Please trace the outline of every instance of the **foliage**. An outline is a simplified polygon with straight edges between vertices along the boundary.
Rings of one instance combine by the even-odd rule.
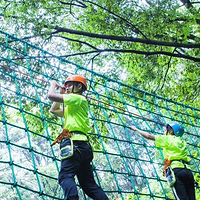
[[[98,156],[95,160],[95,167],[100,170],[100,181],[109,191],[116,190],[110,196],[114,199],[120,199],[119,190],[139,191],[139,194],[125,194],[125,199],[138,199],[142,194],[147,194],[150,190],[154,193],[161,196],[166,192],[168,197],[173,198],[168,188],[163,191],[155,183],[162,160],[162,156],[159,150],[155,152],[151,144],[134,135],[130,136],[125,125],[129,123],[127,116],[122,112],[115,112],[113,105],[123,110],[132,105],[133,112],[144,109],[152,111],[151,116],[145,111],[146,115],[158,121],[168,121],[169,117],[177,118],[177,105],[162,105],[156,102],[153,95],[146,97],[144,93],[135,92],[130,88],[107,83],[109,79],[123,81],[129,85],[176,101],[188,104],[195,107],[199,107],[200,45],[199,24],[200,26],[199,3],[194,1],[163,0],[139,1],[115,0],[98,0],[93,1],[81,0],[64,1],[56,0],[39,0],[25,1],[5,0],[0,2],[0,21],[2,30],[21,38],[20,42],[4,37],[0,38],[1,48],[1,61],[5,64],[35,77],[44,77],[46,82],[49,77],[58,81],[63,81],[69,72],[73,72],[77,70],[71,69],[69,64],[66,70],[62,70],[58,66],[62,65],[62,58],[59,64],[48,55],[30,47],[25,48],[21,42],[25,40],[43,49],[87,68],[94,72],[100,72],[102,78],[92,75],[89,87],[90,91],[94,92],[96,98],[104,101],[107,105],[102,106],[100,102],[90,101],[90,114],[92,125],[92,131],[91,142]],[[30,157],[32,146],[35,153],[34,157],[39,167],[39,171],[54,176],[58,169],[48,164],[48,151],[46,157],[37,153],[47,150],[41,136],[50,134],[52,138],[57,135],[62,126],[60,120],[48,112],[50,106],[46,98],[47,88],[47,83],[39,83],[31,77],[18,75],[8,69],[0,69],[4,72],[0,75],[1,83],[2,107],[0,119],[2,124],[9,123],[21,130],[19,134],[29,135],[34,142],[21,154],[27,165],[32,164]],[[54,180],[50,180],[43,175],[40,182],[47,192],[59,195],[60,190]],[[191,110],[180,118],[190,125],[191,123],[198,125],[197,115]],[[30,188],[35,179],[30,171],[20,183]],[[28,144],[23,141],[25,137],[13,133],[12,140],[22,148]],[[199,149],[191,144],[190,155],[197,159],[199,155]],[[147,125],[142,120],[131,120],[145,129]],[[160,129],[155,125],[147,127],[159,133]],[[156,161],[153,169],[152,165],[150,170],[148,166],[152,160]],[[1,151],[0,157],[6,159],[7,153]],[[157,114],[158,110],[157,106],[160,106],[162,118]],[[104,175],[103,169],[108,170],[110,175]],[[1,142],[5,145],[8,141],[4,137]],[[9,190],[10,196],[16,196],[13,191]],[[179,108],[180,113],[185,113],[184,108]],[[13,179],[12,175],[6,174],[9,180]],[[198,183],[200,178],[196,174],[195,178]],[[186,136],[187,141],[193,141],[190,137]],[[6,170],[1,171],[4,182],[4,174]],[[18,150],[13,155],[16,160]],[[12,47],[18,50],[11,53]],[[108,90],[109,87],[113,88],[115,92]],[[12,46],[9,50],[7,43]],[[134,159],[129,160],[130,154]],[[151,102],[150,109],[147,102]],[[1,197],[4,187],[0,192]],[[9,132],[13,130],[9,126]],[[17,163],[21,161],[19,156]],[[30,55],[28,60],[26,55]],[[198,168],[198,163],[194,170]],[[15,133],[20,130],[14,130]]]
[[[48,44],[47,49],[59,55],[69,58],[77,63],[88,66],[93,70],[102,72],[103,66],[114,68],[122,67],[127,69],[128,76],[127,83],[148,91],[171,99],[198,107],[199,105],[199,73],[200,37],[199,33],[200,15],[198,11],[200,7],[199,3],[194,1],[162,0],[144,1],[106,0],[90,1],[85,0],[77,1],[54,1],[48,0],[30,1],[26,0],[22,2],[18,1],[9,1],[5,0],[0,2],[1,18],[3,24],[2,29],[18,36],[44,48]],[[114,72],[110,75],[116,78]],[[106,64],[113,59],[113,63]],[[11,23],[13,28],[9,28]]]

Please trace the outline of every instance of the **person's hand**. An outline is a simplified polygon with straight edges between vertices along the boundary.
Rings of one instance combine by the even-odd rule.
[[[50,80],[50,85],[55,87],[59,87],[58,83],[54,80],[52,80],[51,82]]]
[[[60,89],[60,94],[65,94],[66,90],[66,89],[63,85]]]

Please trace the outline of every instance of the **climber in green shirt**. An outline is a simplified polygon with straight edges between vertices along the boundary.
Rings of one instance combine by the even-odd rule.
[[[164,135],[155,136],[145,131],[143,131],[134,126],[128,127],[131,129],[138,132],[142,136],[147,139],[155,141],[155,146],[163,148],[163,154],[165,158],[164,162],[165,164],[163,171],[164,175],[166,175],[169,184],[172,189],[174,195],[177,200],[195,200],[194,177],[190,169],[190,158],[188,157],[187,146],[186,142],[180,137],[184,134],[184,130],[182,126],[175,122],[171,122],[165,126],[165,130]]]
[[[86,99],[82,94],[87,88],[87,83],[85,78],[79,75],[74,75],[67,78],[65,82],[64,86],[61,90],[60,94],[55,91],[60,86],[54,81],[49,82],[51,85],[48,93],[48,97],[53,103],[50,110],[51,113],[59,117],[62,117],[64,122],[63,127],[63,131],[57,138],[53,144],[60,143],[61,165],[58,179],[59,183],[64,191],[65,195],[65,200],[79,200],[75,179],[75,174],[77,177],[80,185],[85,193],[91,198],[97,200],[108,200],[107,196],[102,189],[102,188],[97,185],[95,181],[91,164],[93,158],[93,154],[92,149],[89,143],[87,134],[90,128],[89,118],[88,113],[88,103]],[[63,106],[59,105],[63,103]]]

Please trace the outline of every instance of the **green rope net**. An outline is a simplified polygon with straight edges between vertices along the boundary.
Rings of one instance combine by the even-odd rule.
[[[49,113],[51,103],[47,97],[50,80],[55,80],[61,84],[69,74],[79,74],[85,76],[88,81],[89,88],[86,94],[89,104],[89,114],[91,122],[90,141],[94,150],[93,167],[96,181],[104,190],[111,200],[150,199],[174,199],[173,195],[162,174],[163,160],[162,149],[156,149],[152,141],[148,141],[129,129],[128,126],[135,125],[142,130],[157,134],[163,134],[163,125],[171,121],[178,121],[183,125],[186,132],[183,137],[188,143],[188,150],[193,162],[192,169],[194,173],[196,182],[199,182],[199,163],[200,151],[199,146],[200,110],[195,108],[172,101],[138,89],[107,77],[83,67],[51,54],[11,35],[0,31],[0,128],[0,200],[15,200],[63,199],[63,193],[57,181],[60,163],[59,152],[59,145],[49,146],[62,129],[62,120]],[[83,192],[77,183],[81,199],[89,199]],[[196,190],[197,199],[200,198],[198,184]]]

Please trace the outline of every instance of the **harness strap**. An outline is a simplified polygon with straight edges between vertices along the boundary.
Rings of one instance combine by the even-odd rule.
[[[181,159],[179,160],[172,160],[172,163],[174,161],[178,161],[184,164],[185,166],[185,164],[190,165],[194,164],[190,161],[188,162]]]
[[[72,139],[75,140],[85,141],[89,141],[89,139],[88,135],[84,133],[81,131],[70,131],[71,135],[72,135]],[[81,137],[79,138],[78,138],[74,135],[77,135]]]
[[[167,158],[165,158],[164,161],[163,176],[165,176],[166,172],[166,170],[168,167],[168,165],[169,167],[172,161]]]
[[[57,143],[60,143],[63,138],[70,138],[72,136],[68,129],[63,129],[63,130],[57,137],[53,142],[51,145],[51,147]]]
[[[78,134],[88,136],[86,134],[80,131],[70,131],[71,135]]]
[[[184,168],[187,168],[186,164],[189,165],[193,165],[193,162],[191,161],[188,162],[181,159],[179,160],[172,160],[172,162],[175,161],[181,162],[184,166]]]
[[[163,176],[165,176],[166,172],[166,170],[170,165],[173,161],[177,161],[182,163],[183,164],[184,164],[185,169],[186,167],[186,163],[188,165],[192,165],[193,164],[190,160],[190,162],[185,161],[181,159],[174,160],[170,160],[167,158],[165,158],[164,161]]]
[[[87,137],[87,142],[88,140],[88,136],[84,133],[80,131],[71,131],[70,133],[68,129],[63,129],[63,130],[57,137],[53,142],[51,145],[51,147],[57,143],[60,143],[63,139],[67,139],[72,137],[72,135],[78,134],[79,135],[83,135]]]

